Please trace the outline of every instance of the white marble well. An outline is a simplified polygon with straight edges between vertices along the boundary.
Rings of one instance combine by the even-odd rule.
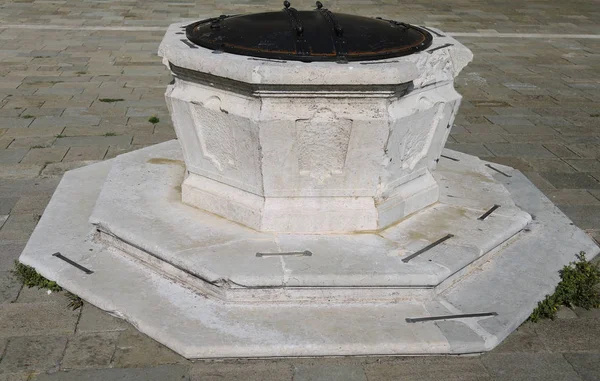
[[[449,36],[436,37],[427,52],[378,61],[339,63],[270,60],[226,53],[216,54],[202,47],[192,48],[181,40],[182,24],[170,25],[158,51],[174,75],[174,82],[167,88],[166,99],[184,155],[187,172],[182,188],[183,202],[260,231],[296,232],[347,232],[380,230],[437,201],[440,192],[432,174],[447,138],[461,99],[453,86],[454,79],[472,58],[471,51]]]

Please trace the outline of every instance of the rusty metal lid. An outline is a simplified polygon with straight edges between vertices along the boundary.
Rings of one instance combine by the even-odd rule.
[[[282,11],[230,16],[225,15],[196,22],[186,26],[187,38],[197,45],[220,52],[224,52],[255,57],[308,62],[317,61],[334,61],[338,62],[375,60],[408,55],[426,49],[431,45],[432,37],[430,33],[422,28],[396,21],[345,14],[334,14],[317,1],[315,11],[299,11],[290,7],[290,3],[286,0]]]

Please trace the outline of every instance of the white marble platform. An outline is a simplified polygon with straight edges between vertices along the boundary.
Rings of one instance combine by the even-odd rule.
[[[537,302],[553,290],[559,279],[558,270],[583,250],[592,259],[599,248],[518,171],[492,163],[497,172],[473,156],[445,150],[444,155],[459,161],[441,158],[435,175],[443,195],[438,203],[384,231],[365,234],[328,236],[260,233],[182,204],[179,193],[184,172],[177,141],[171,141],[66,173],[19,260],[36,268],[41,274],[93,304],[127,320],[153,338],[189,358],[355,355],[395,355],[476,353],[492,349],[527,317]],[[405,319],[466,313],[498,313],[494,316],[449,319],[414,323]],[[454,237],[406,262],[402,261],[447,233]],[[256,256],[256,252],[272,253],[311,250],[312,256]],[[57,252],[94,272],[90,275],[53,255]],[[484,219],[477,219],[494,204],[501,206]]]

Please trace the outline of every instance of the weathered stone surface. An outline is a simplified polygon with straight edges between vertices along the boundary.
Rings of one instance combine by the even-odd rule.
[[[187,366],[177,365],[164,365],[155,367],[139,368],[117,369],[80,370],[62,371],[50,374],[41,374],[34,379],[37,381],[118,381],[133,380],[156,381],[175,381],[186,380],[188,371]]]
[[[8,303],[12,303],[16,300],[22,285],[13,274],[9,271],[0,271],[0,304]]]
[[[123,320],[112,316],[108,313],[99,309],[87,302],[82,308],[81,316],[77,325],[77,333],[109,332],[116,331],[122,331],[128,329],[129,325]]]
[[[536,325],[536,331],[546,348],[553,352],[573,352],[600,351],[600,340],[597,339],[600,337],[600,321],[597,319],[581,318],[579,319],[560,319],[552,321],[543,321]]]
[[[190,381],[228,380],[285,381],[292,380],[293,375],[292,370],[293,365],[288,361],[251,360],[251,361],[219,362],[197,362],[190,368]]]
[[[313,381],[320,380],[343,381],[368,381],[362,365],[358,364],[332,364],[316,362],[316,364],[305,364],[301,363],[293,366],[293,381]]]
[[[487,354],[482,356],[481,360],[494,380],[503,381],[519,381],[523,380],[540,381],[552,379],[558,381],[569,381],[580,380],[579,376],[561,354],[547,353],[501,353],[497,354]]]
[[[6,350],[6,354],[0,363],[0,374],[4,372],[43,371],[57,370],[67,342],[67,338],[60,336],[35,336],[33,337],[16,337],[10,339]],[[39,319],[40,315],[35,317]]]
[[[364,365],[366,375],[368,380],[435,381],[441,381],[445,380],[452,381],[491,381],[492,379],[479,358],[448,358],[444,357],[432,358],[423,358],[413,357],[411,358],[383,359],[379,362]]]
[[[22,303],[6,304],[0,304],[0,337],[70,334],[74,332],[79,312],[77,311],[72,311],[61,304],[49,302],[50,303],[42,303],[26,304]]]
[[[61,362],[61,369],[98,368],[109,367],[114,353],[116,349],[116,344],[119,332],[108,332],[106,333],[80,334],[70,337],[63,360]]]
[[[540,352],[548,352],[535,330],[535,324],[528,322],[522,325],[510,335],[510,336],[494,349],[493,353],[512,353],[531,352],[535,353]]]
[[[116,351],[114,355],[114,366],[119,367],[144,367],[168,364],[186,363],[187,360],[161,344],[142,334],[135,330],[129,329],[119,334],[116,346]]]
[[[583,381],[596,381],[600,380],[600,353],[564,353],[563,355],[566,360],[571,364]]]

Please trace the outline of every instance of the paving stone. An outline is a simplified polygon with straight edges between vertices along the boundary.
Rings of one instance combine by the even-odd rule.
[[[20,162],[27,153],[28,149],[19,148],[21,149],[4,149],[0,150],[0,164],[15,164]]]
[[[16,214],[12,213],[0,231],[0,242],[5,241],[3,242],[9,243],[13,241],[23,241],[29,238],[41,216],[32,214]]]
[[[69,302],[64,292],[52,292],[46,289],[42,289],[35,287],[30,287],[24,286],[19,294],[19,296],[16,301],[16,303],[57,303],[66,308]]]
[[[35,381],[135,381],[139,380],[148,381],[188,381],[188,367],[181,365],[166,365],[157,367],[141,368],[117,369],[71,370],[73,371],[62,371],[51,374],[41,374],[35,378]]]
[[[487,371],[478,357],[407,357],[405,358],[385,359],[379,362],[364,365],[365,372],[368,380],[372,380],[385,381],[389,380],[416,381],[441,381],[445,380],[450,381],[476,381],[492,380]]]
[[[116,348],[116,344],[119,332],[106,332],[104,333],[98,333],[79,335],[70,338],[67,347],[64,357],[61,363],[61,369],[67,369],[98,368],[109,367],[111,360]]]
[[[53,194],[60,180],[55,178],[50,178],[46,179],[24,179],[4,180],[0,182],[0,194],[4,197],[20,197],[26,195],[30,195]]]
[[[0,374],[0,381],[29,381],[33,379],[30,377],[34,377],[35,372],[20,372],[16,373],[12,373]]]
[[[50,127],[36,128],[31,127],[24,129],[11,129],[6,132],[3,137],[21,138],[28,137],[54,137],[60,134],[65,129],[62,127]]]
[[[122,331],[130,328],[129,324],[123,320],[112,316],[106,312],[86,302],[82,308],[81,316],[77,328],[77,332],[82,333],[109,332],[116,331]]]
[[[63,159],[63,162],[79,161],[96,160],[102,160],[104,157],[109,147],[103,146],[96,147],[92,146],[87,147],[71,147],[66,155]]]
[[[59,139],[55,142],[55,146],[60,147],[64,147],[69,146],[69,147],[92,146],[108,146],[127,147],[131,144],[132,136],[122,135],[124,136],[86,136],[70,137],[66,137]]]
[[[15,260],[17,260],[23,249],[25,247],[26,241],[2,242],[0,241],[0,271],[9,271],[13,269]]]
[[[559,381],[572,381],[580,379],[569,363],[565,360],[561,354],[549,353],[489,353],[482,356],[481,360],[494,380],[503,381],[519,381],[523,380],[532,381],[544,381],[548,380]]]
[[[132,367],[153,366],[166,364],[184,363],[188,361],[168,348],[137,331],[131,329],[122,332],[118,338],[117,347],[114,357],[114,366],[119,367]]]
[[[292,380],[292,363],[295,361],[277,360],[236,360],[238,361],[216,362],[210,362],[198,361],[190,368],[190,381],[199,381],[236,380],[245,381],[249,380],[274,381],[283,381]],[[294,380],[302,380],[302,378],[294,378]]]
[[[566,146],[562,144],[544,144],[544,147],[558,157],[564,159],[578,159],[581,157],[571,150]]]
[[[485,146],[496,156],[510,156],[526,158],[534,157],[541,158],[555,158],[555,156],[541,144],[535,144],[527,143],[523,144],[507,143],[486,143]]]
[[[559,205],[560,210],[568,216],[576,225],[582,229],[592,229],[597,228],[600,224],[600,207],[596,206],[581,206],[563,205]]]
[[[570,160],[566,160],[568,163],[579,171],[584,172],[600,172],[600,160],[592,159],[580,159],[576,160],[572,159]]]
[[[600,337],[600,320],[596,319],[556,319],[558,320],[543,321],[538,323],[534,329],[546,347],[553,352],[572,352],[591,351],[600,352],[600,340],[597,339]]]
[[[0,164],[0,179],[21,179],[34,178],[38,176],[42,170],[43,166],[36,164]]]
[[[0,268],[0,304],[8,303],[12,303],[16,300],[22,285],[14,275],[8,269]],[[2,349],[0,348],[0,354],[2,353]],[[1,348],[1,339],[0,341],[0,346]]]
[[[0,215],[8,215],[16,204],[19,198],[17,197],[0,197]]]
[[[56,370],[63,355],[67,342],[67,338],[63,336],[36,336],[32,337],[16,337],[9,340],[5,355],[0,365],[0,372],[19,372],[31,370],[40,371]],[[40,315],[36,317],[40,320]]]
[[[60,177],[66,172],[70,170],[78,168],[92,164],[98,162],[95,160],[88,160],[84,161],[74,161],[54,163],[47,164],[41,172],[41,178],[45,178]]]
[[[587,310],[580,307],[576,307],[575,306],[574,311],[578,317],[583,318],[596,319],[600,319],[600,308],[594,308]]]
[[[588,174],[584,173],[570,173],[548,172],[544,172],[540,174],[551,184],[558,189],[600,189],[600,182]]]
[[[565,306],[560,306],[557,311],[556,314],[556,318],[561,319],[573,319],[577,318],[577,316],[575,312],[570,308]]]
[[[24,336],[47,335],[61,335],[72,334],[75,329],[79,311],[73,311],[62,304],[49,302],[51,303],[24,303],[0,304],[0,337]]]
[[[59,147],[44,148],[38,149],[31,149],[27,154],[22,160],[21,163],[44,164],[55,162],[60,162],[66,154],[69,148],[59,146]]]
[[[470,143],[447,143],[445,146],[446,148],[472,155],[482,157],[492,156],[491,152],[482,144]]]
[[[12,211],[14,213],[42,213],[48,204],[51,198],[50,195],[43,194],[41,195],[27,195],[20,198],[15,205]]]
[[[344,381],[365,381],[367,380],[365,372],[362,366],[353,364],[333,365],[322,364],[308,365],[302,364],[293,366],[293,381],[316,381],[321,380]]]
[[[600,353],[566,353],[562,356],[572,365],[574,369],[579,375],[583,381],[600,381]]]
[[[558,190],[551,190],[544,192],[546,195],[553,203],[561,205],[600,205],[600,200],[599,200],[586,190],[570,189],[560,189]]]
[[[577,171],[564,161],[560,159],[547,159],[527,158],[526,160],[532,167],[534,171],[541,172],[549,172],[572,173]]]
[[[481,159],[487,161],[504,165],[512,167],[523,172],[530,171],[534,170],[532,166],[526,161],[524,159],[512,157],[481,157]]]
[[[0,126],[2,126],[2,128],[7,128],[11,129],[16,128],[25,128],[29,127],[32,123],[33,119],[17,118],[6,118],[2,117],[1,119],[0,117]]]
[[[535,331],[535,324],[528,322],[526,322],[511,334],[499,345],[495,348],[492,353],[514,353],[527,352],[532,353],[543,352],[547,352],[547,350]]]
[[[12,149],[19,148],[46,148],[52,145],[56,138],[54,137],[24,137],[20,138],[13,138],[12,142],[8,148]]]
[[[600,159],[600,144],[594,143],[582,143],[580,144],[572,144],[567,146],[569,149],[578,155],[583,158]]]

